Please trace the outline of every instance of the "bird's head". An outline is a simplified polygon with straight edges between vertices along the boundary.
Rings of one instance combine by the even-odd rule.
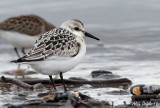
[[[100,39],[96,37],[85,31],[85,30],[84,26],[82,22],[76,19],[74,19],[66,21],[63,23],[62,24],[60,27],[68,30],[72,33],[77,36],[82,37],[86,36],[97,40],[101,40]]]

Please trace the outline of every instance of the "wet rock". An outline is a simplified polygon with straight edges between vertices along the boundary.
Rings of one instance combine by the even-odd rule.
[[[68,100],[68,94],[66,93],[60,93],[56,94],[56,95],[54,99],[55,102],[58,102],[62,100]]]
[[[15,96],[11,99],[23,100],[28,100],[24,97],[26,96],[21,96],[17,95],[19,96]]]
[[[107,80],[111,79],[120,78],[121,76],[114,74],[103,74],[98,76],[97,75],[96,79],[109,79]]]
[[[95,70],[97,71],[92,71],[91,75],[92,75],[93,78],[95,78],[103,74],[111,74],[113,73],[109,71],[99,70]]]
[[[104,107],[105,108],[108,104],[109,106],[109,103],[105,101],[98,101],[92,98],[81,93],[79,93],[79,97],[78,98],[72,97],[71,99],[71,103],[74,107],[85,108],[89,108],[96,107],[94,108]]]
[[[43,100],[39,98],[30,98],[32,99],[28,98],[27,97],[26,103],[33,104],[38,103],[38,104],[43,102]],[[15,108],[16,108],[16,107],[15,106]]]
[[[22,89],[24,90],[19,90],[17,94],[19,96],[24,96],[25,97],[32,93],[34,91],[28,91],[30,90]]]
[[[78,80],[87,81],[87,79],[84,79],[80,77],[71,77],[68,79],[73,80]]]
[[[24,93],[25,94],[19,93],[18,96],[25,97],[26,97],[26,94]]]
[[[126,90],[112,90],[114,91],[109,91],[105,92],[106,94],[115,95],[129,95],[130,93]]]

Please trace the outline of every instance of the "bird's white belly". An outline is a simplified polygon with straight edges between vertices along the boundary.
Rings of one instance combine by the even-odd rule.
[[[0,37],[1,37],[9,43],[13,45],[14,47],[21,48],[31,48],[35,42],[38,38],[40,36],[31,36],[24,34],[21,33],[8,31],[0,30]]]
[[[55,61],[49,60],[51,61],[45,61],[39,62],[35,64],[31,64],[32,68],[36,70],[38,72],[42,74],[49,75],[55,75],[61,73],[59,72],[63,72],[63,73],[68,71],[75,67],[78,63],[80,60],[72,61],[74,60],[67,60],[59,61]]]
[[[29,63],[32,67],[34,69],[38,72],[42,74],[49,75],[55,75],[60,73],[61,72],[63,73],[68,71],[72,69],[78,64],[85,54],[86,52],[86,45],[84,44],[83,43],[79,52],[75,57],[71,57],[67,59],[58,59],[58,58],[54,60],[47,60],[36,62],[31,62]]]

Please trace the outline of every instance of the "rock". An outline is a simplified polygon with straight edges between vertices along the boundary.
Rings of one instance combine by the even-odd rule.
[[[96,77],[98,79],[111,79],[120,78],[120,76],[115,74],[103,74]]]
[[[79,93],[74,91],[75,92],[71,93],[77,97],[79,97]]]
[[[71,77],[68,79],[73,80],[78,80],[87,81],[87,79],[84,79],[80,77]]]
[[[149,94],[147,95],[152,94],[159,94],[160,92],[160,85],[151,85],[137,84],[139,85],[135,85],[130,88],[130,91],[132,95],[138,95]]]
[[[92,72],[91,74],[93,78],[100,76],[98,75],[107,74],[111,74],[113,73],[109,71],[99,70],[95,70],[97,71],[92,71]]]
[[[61,100],[68,100],[68,93],[60,93],[56,94],[56,95],[54,99],[55,102],[59,102]]]
[[[28,96],[24,93],[24,94],[19,93],[18,96],[24,97]]]
[[[105,92],[106,94],[115,95],[129,95],[130,93],[126,90],[112,90],[114,91],[109,91]]]
[[[23,100],[28,100],[24,97],[26,96],[15,96],[11,99]]]
[[[101,96],[101,93],[96,94],[99,96]]]

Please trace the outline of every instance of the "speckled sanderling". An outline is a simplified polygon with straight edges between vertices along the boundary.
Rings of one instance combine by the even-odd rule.
[[[23,15],[21,16],[13,17],[6,20],[0,23],[0,37],[1,37],[7,41],[7,42],[11,44],[15,47],[14,50],[15,50],[18,57],[20,57],[18,53],[17,48],[23,49],[22,50],[22,52],[25,53],[24,50],[24,48],[31,48],[34,44],[36,40],[37,40],[39,36],[48,31],[56,27],[42,18],[36,15]]]
[[[11,61],[17,63],[26,62],[31,65],[33,69],[42,74],[49,75],[49,77],[52,83],[55,90],[56,90],[56,88],[52,79],[52,75],[54,75],[59,74],[63,84],[65,92],[66,90],[66,88],[63,79],[63,75],[61,74],[70,70],[75,67],[85,54],[86,50],[86,46],[83,36],[85,36],[93,38],[97,40],[99,40],[99,39],[90,34],[85,31],[84,26],[82,22],[76,19],[72,19],[74,20],[69,20],[64,22],[59,28],[56,28],[47,32],[40,36],[40,37],[36,42],[34,46],[27,55],[17,60]]]

